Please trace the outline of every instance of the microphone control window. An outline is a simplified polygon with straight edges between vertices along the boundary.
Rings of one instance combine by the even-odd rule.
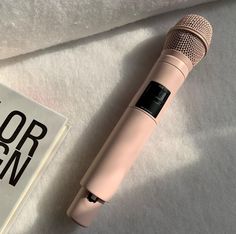
[[[155,82],[156,81],[151,81],[148,85],[136,104],[135,106],[143,110],[151,115],[155,118],[156,118],[159,113],[164,105],[168,98],[171,93],[168,89],[159,83]]]

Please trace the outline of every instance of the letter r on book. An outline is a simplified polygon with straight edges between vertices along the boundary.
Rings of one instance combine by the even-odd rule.
[[[38,145],[38,141],[41,139],[46,135],[47,131],[47,127],[41,123],[35,120],[32,121],[32,122],[25,133],[20,141],[16,147],[16,149],[20,150],[23,145],[27,139],[28,138],[30,138],[33,142],[33,144],[28,154],[31,158],[32,157]],[[35,126],[37,126],[41,128],[41,133],[37,136],[32,135],[31,133]]]

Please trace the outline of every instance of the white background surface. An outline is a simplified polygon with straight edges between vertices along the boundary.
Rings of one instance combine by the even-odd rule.
[[[0,62],[0,78],[3,83],[68,116],[73,126],[65,141],[30,196],[10,232],[12,234],[30,233],[35,234],[74,233],[169,233],[187,234],[198,233],[236,233],[236,118],[236,77],[235,55],[236,21],[236,1],[222,1],[158,16],[102,34],[39,52]],[[91,228],[81,229],[66,217],[65,212],[78,190],[80,179],[116,123],[133,95],[144,79],[160,53],[166,32],[182,17],[189,13],[197,13],[207,17],[214,27],[213,43],[207,57],[195,68],[178,94],[174,102],[141,154],[139,158],[112,201],[104,206]]]
[[[51,46],[57,44],[81,38],[101,32],[132,22],[155,15],[173,10],[180,9],[206,2],[209,2],[213,0],[127,0],[70,0],[66,1],[56,0],[39,0],[35,1],[29,0],[20,1],[10,0],[1,0],[0,7],[0,32],[1,30],[0,39],[1,43],[0,48],[0,59],[6,58]]]

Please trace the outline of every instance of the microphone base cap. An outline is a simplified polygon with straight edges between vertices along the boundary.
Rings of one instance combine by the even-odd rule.
[[[96,216],[100,209],[103,204],[99,199],[95,202],[88,199],[88,196],[92,194],[85,188],[83,186],[79,191],[77,195],[70,206],[67,211],[67,216],[69,216],[76,223],[83,227],[88,227]]]

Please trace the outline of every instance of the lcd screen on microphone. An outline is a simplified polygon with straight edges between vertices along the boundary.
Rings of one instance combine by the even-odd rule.
[[[151,115],[155,118],[156,118],[159,113],[164,105],[166,101],[171,93],[168,89],[159,83],[155,82],[156,81],[151,81],[148,85],[136,104],[135,106],[145,111]]]

